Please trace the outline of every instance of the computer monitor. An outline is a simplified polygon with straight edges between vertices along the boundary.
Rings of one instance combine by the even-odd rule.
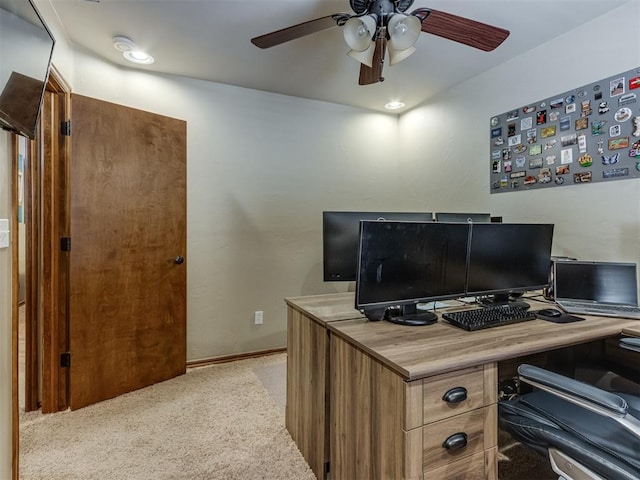
[[[638,304],[638,296],[637,267],[635,263],[597,261],[568,261],[554,261],[554,286],[556,300],[581,301],[634,306]]]
[[[491,213],[457,213],[435,212],[435,222],[447,222],[482,223],[491,222]]]
[[[429,212],[369,212],[347,211],[324,211],[323,216],[323,267],[324,281],[356,281],[356,275],[360,220],[389,220],[433,222],[433,214]]]
[[[464,296],[466,261],[469,228],[468,224],[455,223],[405,222],[380,222],[362,221],[361,225],[355,300],[355,307],[363,312],[369,320],[386,319],[396,323],[412,325],[434,323],[438,317],[432,312],[426,311],[419,312],[415,305],[419,303]],[[401,312],[395,316],[384,316],[390,307]]]
[[[548,286],[554,224],[481,223],[470,225],[469,257],[468,261],[466,295],[479,297],[488,296],[483,303],[507,303],[510,294],[540,289]]]

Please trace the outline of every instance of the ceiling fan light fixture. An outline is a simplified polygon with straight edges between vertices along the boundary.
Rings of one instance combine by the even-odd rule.
[[[347,55],[361,63],[371,68],[373,63],[373,60],[375,52],[375,42],[371,42],[368,48],[364,51],[350,50]]]
[[[390,38],[389,47],[398,51],[404,50],[413,46],[420,36],[422,24],[419,18],[413,15],[395,14],[390,18],[387,27]]]
[[[375,34],[377,21],[375,17],[371,15],[366,15],[361,17],[351,17],[345,24],[343,28],[343,35],[347,44],[352,50],[361,52],[366,50],[371,46],[373,35]]]
[[[509,35],[509,31],[460,16],[427,8],[418,8],[409,13],[405,13],[415,0],[349,0],[354,14],[344,13],[336,13],[286,27],[251,39],[251,43],[260,48],[268,48],[338,26],[343,28],[343,36],[350,49],[347,54],[361,63],[358,85],[370,85],[385,81],[382,72],[385,61],[385,55],[389,55],[391,64],[397,63],[415,52],[414,45],[422,32],[436,36],[485,51],[492,51],[504,42]]]

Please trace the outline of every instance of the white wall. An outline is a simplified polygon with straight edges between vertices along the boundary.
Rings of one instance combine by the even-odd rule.
[[[397,117],[321,102],[307,100],[173,76],[153,75],[110,65],[85,53],[75,52],[73,90],[77,93],[182,119],[187,121],[188,243],[187,259],[188,277],[188,356],[189,360],[281,347],[286,344],[286,324],[285,297],[344,289],[347,285],[323,284],[321,264],[321,211],[329,209],[364,209],[413,208],[409,198],[397,195],[399,164],[392,147],[397,144]],[[252,319],[256,310],[264,310],[264,325],[255,327]]]
[[[634,0],[607,14],[527,53],[453,88],[436,100],[406,114],[400,120],[400,142],[403,147],[402,172],[406,175],[404,181],[412,192],[422,191],[427,205],[436,210],[486,211],[503,216],[505,221],[548,222],[555,224],[553,255],[572,255],[585,260],[625,261],[640,262],[640,179],[633,179],[495,194],[489,194],[490,151],[489,146],[489,121],[491,117],[640,66],[640,43],[637,38],[640,1]],[[601,33],[605,30],[617,33],[608,35]]]

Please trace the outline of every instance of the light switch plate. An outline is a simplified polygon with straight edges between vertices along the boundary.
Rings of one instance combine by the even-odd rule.
[[[9,247],[10,238],[9,229],[9,219],[0,219],[0,248],[5,248]]]

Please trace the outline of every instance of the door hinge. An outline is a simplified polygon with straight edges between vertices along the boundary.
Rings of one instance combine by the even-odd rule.
[[[71,238],[69,237],[61,237],[60,242],[60,250],[64,252],[69,252],[71,249]]]
[[[60,354],[60,367],[65,368],[66,368],[70,367],[71,359],[71,353],[69,352],[64,352]]]
[[[71,120],[67,120],[62,122],[61,121],[60,130],[61,135],[66,136],[71,136]]]

